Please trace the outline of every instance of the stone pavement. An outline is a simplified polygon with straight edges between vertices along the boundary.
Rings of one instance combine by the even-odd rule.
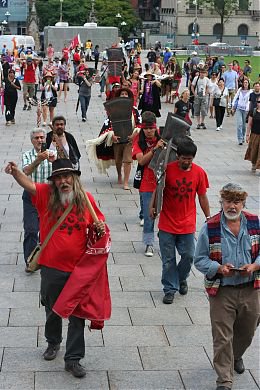
[[[115,168],[110,168],[108,175],[99,175],[93,162],[88,160],[85,149],[85,141],[97,135],[103,122],[104,112],[97,85],[94,86],[87,122],[82,124],[79,112],[75,115],[76,87],[72,85],[68,102],[59,104],[56,112],[65,115],[68,121],[66,129],[74,134],[82,154],[81,165],[83,185],[93,193],[106,217],[112,233],[112,246],[108,266],[113,308],[111,320],[107,322],[103,331],[86,332],[86,356],[83,362],[88,371],[84,379],[76,379],[64,370],[63,356],[66,334],[66,322],[64,322],[64,339],[61,351],[54,362],[43,361],[42,354],[46,346],[44,336],[44,310],[40,305],[39,292],[40,274],[25,275],[22,248],[23,237],[21,188],[2,170],[9,160],[20,161],[22,152],[31,148],[29,133],[36,122],[35,108],[30,112],[22,112],[22,98],[20,94],[15,126],[4,127],[4,117],[0,116],[0,163],[1,167],[0,212],[0,389],[38,390],[75,389],[146,390],[150,389],[201,390],[214,390],[216,377],[212,365],[212,343],[210,327],[208,301],[203,289],[202,275],[193,269],[189,279],[189,293],[185,297],[177,294],[173,304],[167,306],[162,304],[163,295],[160,282],[161,262],[157,252],[153,258],[146,258],[141,240],[142,234],[138,219],[139,196],[137,190],[124,191],[116,182]],[[195,161],[206,169],[210,182],[209,198],[213,215],[219,208],[218,193],[221,186],[230,181],[240,182],[248,190],[249,196],[246,207],[252,212],[259,213],[259,176],[250,174],[250,163],[243,160],[246,147],[237,145],[233,118],[225,118],[223,131],[215,132],[215,120],[207,119],[208,130],[192,130],[192,136],[198,146],[198,153]],[[255,390],[260,388],[259,369],[259,330],[245,356],[246,373],[235,376],[234,390]],[[164,125],[167,112],[174,106],[164,103],[159,124]],[[205,219],[198,207],[198,231]]]

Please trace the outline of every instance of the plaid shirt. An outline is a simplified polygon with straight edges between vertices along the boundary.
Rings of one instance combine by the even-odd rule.
[[[30,176],[33,182],[40,183],[46,183],[48,182],[47,178],[51,175],[52,171],[52,163],[51,163],[46,159],[40,163],[34,170],[32,174]],[[34,148],[31,150],[23,153],[22,156],[22,169],[31,164],[36,160],[37,154],[36,150]]]

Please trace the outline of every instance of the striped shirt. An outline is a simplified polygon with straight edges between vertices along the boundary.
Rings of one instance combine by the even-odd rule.
[[[35,168],[33,172],[30,176],[33,182],[40,183],[46,183],[48,182],[47,178],[51,175],[52,171],[52,163],[49,162],[48,159],[45,159]],[[31,165],[35,160],[37,156],[37,152],[34,148],[31,150],[23,153],[22,156],[22,169],[23,169],[27,166]]]

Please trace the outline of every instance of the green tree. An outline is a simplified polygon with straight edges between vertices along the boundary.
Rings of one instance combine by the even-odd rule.
[[[222,42],[224,31],[224,27],[225,23],[229,20],[230,16],[239,8],[239,5],[238,0],[197,0],[197,7],[200,8],[204,7],[209,9],[215,12],[219,15],[220,19],[221,31],[220,38],[220,42]]]
[[[141,25],[141,21],[136,15],[133,8],[128,0],[95,0],[95,12],[98,25],[103,26],[111,26],[118,27],[126,36]],[[91,9],[91,0],[67,0],[63,0],[62,7],[63,21],[69,22],[69,25],[82,25],[88,21],[88,17]],[[37,12],[40,22],[40,28],[42,31],[44,27],[50,25],[55,25],[56,22],[60,20],[60,0],[37,0],[36,3]],[[116,17],[117,14],[121,14],[121,18]],[[123,21],[123,26],[120,25]]]

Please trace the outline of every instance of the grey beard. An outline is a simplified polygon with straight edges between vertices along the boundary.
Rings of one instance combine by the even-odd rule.
[[[59,191],[59,195],[61,204],[64,206],[69,203],[70,205],[74,199],[74,191],[72,191],[68,193],[63,193]]]
[[[224,214],[227,220],[232,221],[236,221],[238,218],[239,220],[239,218],[241,214],[241,212],[237,213],[233,215],[227,214],[229,213],[224,212]]]

